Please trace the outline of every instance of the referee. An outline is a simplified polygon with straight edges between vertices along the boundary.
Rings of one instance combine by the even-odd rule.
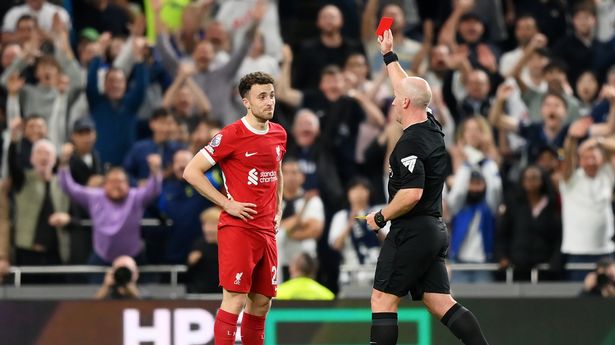
[[[388,189],[390,197],[389,203],[380,211],[367,215],[368,226],[376,231],[385,226],[388,220],[392,221],[390,231],[385,240],[378,260],[371,299],[372,316],[371,339],[370,344],[385,345],[396,344],[398,335],[397,310],[400,299],[410,293],[414,300],[422,300],[428,310],[450,329],[452,333],[466,345],[479,345],[488,344],[474,315],[451,297],[448,277],[445,262],[448,246],[448,236],[447,229],[441,218],[441,197],[447,164],[445,147],[441,127],[427,108],[431,100],[431,89],[424,79],[408,76],[397,61],[397,56],[392,51],[393,40],[391,31],[387,30],[378,40],[393,86],[395,98],[392,104],[395,118],[403,127],[404,131],[389,159],[389,178]]]

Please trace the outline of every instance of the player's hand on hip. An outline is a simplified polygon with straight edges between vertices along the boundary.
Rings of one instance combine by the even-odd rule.
[[[233,216],[241,219],[245,221],[249,219],[253,219],[253,215],[257,214],[257,211],[253,209],[257,206],[251,203],[246,203],[238,202],[230,199],[224,209],[227,213]]]
[[[366,216],[366,221],[370,230],[375,231],[373,232],[378,232],[380,229],[376,224],[374,217],[376,212],[372,212]]]
[[[393,37],[392,33],[390,29],[389,29],[384,32],[383,36],[378,36],[378,41],[380,46],[380,50],[383,55],[393,50]]]

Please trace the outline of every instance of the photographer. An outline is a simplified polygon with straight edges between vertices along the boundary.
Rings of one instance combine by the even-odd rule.
[[[582,292],[581,290],[580,296],[589,297],[615,297],[615,262],[611,259],[603,259],[598,262],[595,271],[589,273],[585,278]]]
[[[94,296],[95,299],[109,299],[113,300],[134,299],[140,299],[141,294],[136,284],[139,274],[136,263],[133,258],[126,256],[121,256],[114,260],[111,269],[107,271],[103,284]]]

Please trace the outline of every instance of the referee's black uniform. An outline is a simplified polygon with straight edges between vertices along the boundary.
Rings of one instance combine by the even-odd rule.
[[[402,297],[410,292],[414,300],[421,300],[424,292],[450,293],[449,281],[445,264],[448,246],[448,233],[442,218],[442,190],[448,163],[443,139],[444,135],[440,125],[428,109],[428,120],[412,125],[405,129],[391,154],[389,161],[389,178],[388,189],[391,201],[400,189],[417,188],[423,189],[422,196],[416,205],[407,213],[391,221],[391,227],[381,250],[376,269],[374,284],[376,290]]]

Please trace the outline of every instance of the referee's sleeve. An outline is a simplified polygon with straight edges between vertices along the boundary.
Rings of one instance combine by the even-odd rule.
[[[400,154],[397,155],[399,171],[401,183],[400,189],[419,188],[424,188],[425,176],[425,171],[422,159],[419,155],[413,153],[409,148],[405,150],[400,150]]]

